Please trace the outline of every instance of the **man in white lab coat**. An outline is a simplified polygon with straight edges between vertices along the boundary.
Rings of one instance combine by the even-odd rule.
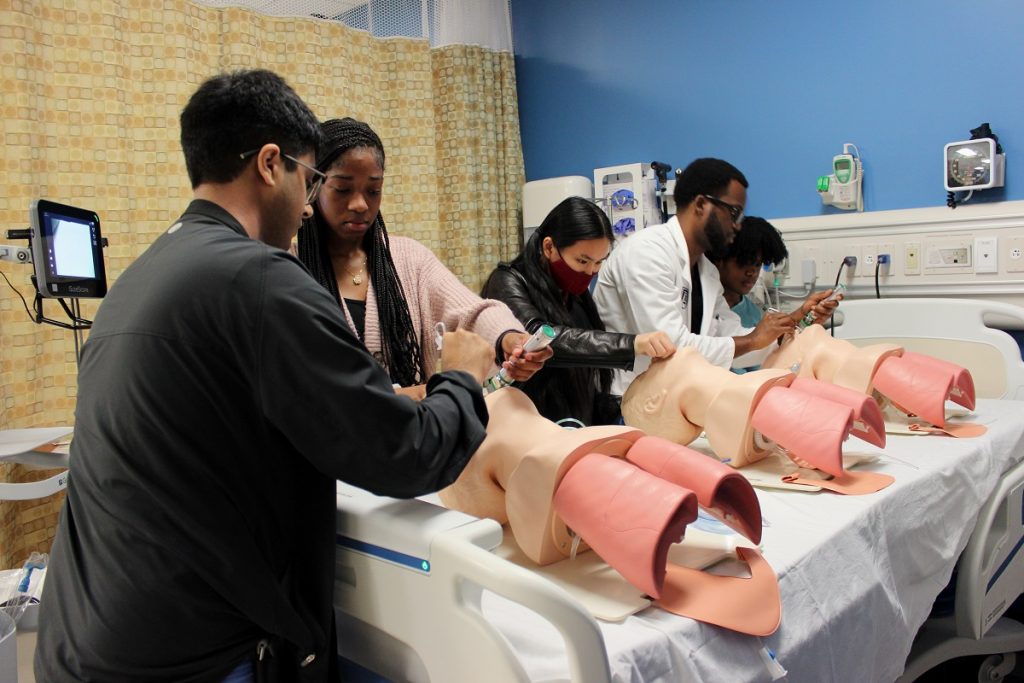
[[[733,165],[718,159],[704,158],[693,161],[677,179],[674,194],[677,212],[667,223],[640,231],[618,244],[600,270],[594,296],[601,318],[609,331],[637,334],[661,329],[679,346],[695,346],[710,363],[726,368],[758,365],[768,355],[778,338],[794,329],[797,320],[812,308],[820,318],[833,308],[816,305],[828,292],[814,293],[794,313],[768,313],[755,328],[745,328],[724,299],[719,273],[704,253],[724,248],[739,232],[746,201],[747,180]],[[611,392],[620,396],[635,376],[650,365],[646,357],[638,357],[633,371],[617,371]]]

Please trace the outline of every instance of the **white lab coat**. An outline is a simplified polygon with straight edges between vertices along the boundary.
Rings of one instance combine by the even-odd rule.
[[[688,248],[677,217],[672,217],[668,223],[643,230],[618,243],[600,270],[594,296],[601,318],[609,331],[637,334],[655,331],[664,331],[678,347],[695,346],[711,364],[726,368],[731,366],[746,367],[760,364],[771,350],[771,346],[736,358],[733,337],[747,334],[754,328],[745,328],[725,300],[718,270],[711,261],[702,255],[698,265],[703,297],[703,313],[701,327],[696,333],[691,330],[691,311],[692,283]],[[611,392],[620,396],[635,376],[650,367],[649,356],[637,356],[633,371],[616,371]]]

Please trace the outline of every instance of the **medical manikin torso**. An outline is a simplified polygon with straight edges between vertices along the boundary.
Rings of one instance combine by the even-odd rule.
[[[863,393],[869,393],[872,379],[881,363],[887,358],[902,355],[902,347],[891,344],[880,344],[864,347],[857,347],[849,342],[831,337],[829,331],[820,325],[811,325],[789,338],[766,359],[762,367],[789,370],[802,377],[810,377],[842,386]]]
[[[775,386],[788,387],[794,376],[786,370],[764,370],[737,375],[707,362],[695,347],[679,349],[672,358],[655,363],[628,388],[622,400],[622,411],[626,424],[681,444],[689,444],[704,431],[716,453],[731,459],[735,468],[765,456],[765,449],[755,443],[751,419],[753,411],[767,391]]]
[[[541,417],[527,397],[516,389],[506,388],[486,396],[490,418],[487,438],[456,482],[439,494],[446,507],[508,523],[518,547],[540,566],[565,559],[573,554],[574,539],[579,553],[591,549],[664,609],[748,633],[769,634],[778,627],[780,611],[777,582],[771,569],[756,549],[738,548],[737,555],[749,564],[752,579],[717,576],[668,563],[668,548],[682,538],[687,525],[696,520],[698,504],[756,544],[761,538],[760,506],[750,484],[733,469],[681,445],[626,427],[589,427],[576,430],[564,429]]]
[[[520,546],[529,557],[540,565],[563,559],[570,554],[572,539],[564,524],[556,518],[553,502],[557,486],[568,470],[581,458],[590,453],[599,453],[621,458],[644,433],[638,429],[620,426],[589,427],[584,430],[565,429],[540,416],[527,396],[518,390],[499,390],[486,396],[489,414],[488,435],[455,484],[441,491],[439,495],[446,506],[480,517],[487,517],[510,525]]]
[[[672,358],[656,364],[632,383],[621,401],[625,423],[679,443],[690,443],[703,431],[713,452],[724,462],[738,468],[757,462],[779,449],[801,467],[819,469],[831,477],[822,486],[847,495],[875,492],[893,482],[887,475],[844,471],[841,446],[851,434],[879,446],[885,446],[884,421],[876,403],[862,393],[809,378],[800,378],[784,369],[764,369],[738,375],[711,365],[693,349],[682,349]],[[801,478],[795,467],[781,475],[788,481]]]
[[[822,326],[812,325],[787,341],[765,361],[764,367],[790,369],[801,377],[821,380],[870,396],[881,405],[890,405],[903,416],[918,416],[932,425],[946,428],[945,401],[950,400],[971,410],[975,407],[975,391],[972,376],[963,367],[929,356],[911,352],[892,344],[877,344],[859,347],[843,340],[835,339]],[[984,431],[959,425],[956,436],[976,436]]]

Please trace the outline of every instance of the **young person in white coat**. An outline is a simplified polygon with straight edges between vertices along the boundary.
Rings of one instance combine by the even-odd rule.
[[[800,317],[813,310],[818,321],[828,317],[837,303],[818,304],[830,291],[814,293],[793,313],[768,313],[754,328],[745,328],[724,298],[719,272],[705,254],[726,247],[740,230],[746,203],[747,180],[740,171],[726,161],[703,157],[692,162],[677,179],[674,194],[677,212],[667,223],[640,231],[617,245],[599,273],[594,298],[600,315],[609,331],[636,334],[651,330],[663,330],[678,347],[695,346],[710,363],[726,368],[759,365],[780,337],[792,331]],[[633,371],[617,371],[611,393],[621,395],[634,377],[648,367],[647,359],[638,358]]]

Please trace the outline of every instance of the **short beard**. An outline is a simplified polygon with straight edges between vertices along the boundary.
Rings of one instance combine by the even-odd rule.
[[[704,228],[704,234],[706,245],[706,252],[711,253],[723,253],[729,242],[725,232],[724,228],[715,211],[712,211],[709,216]]]

